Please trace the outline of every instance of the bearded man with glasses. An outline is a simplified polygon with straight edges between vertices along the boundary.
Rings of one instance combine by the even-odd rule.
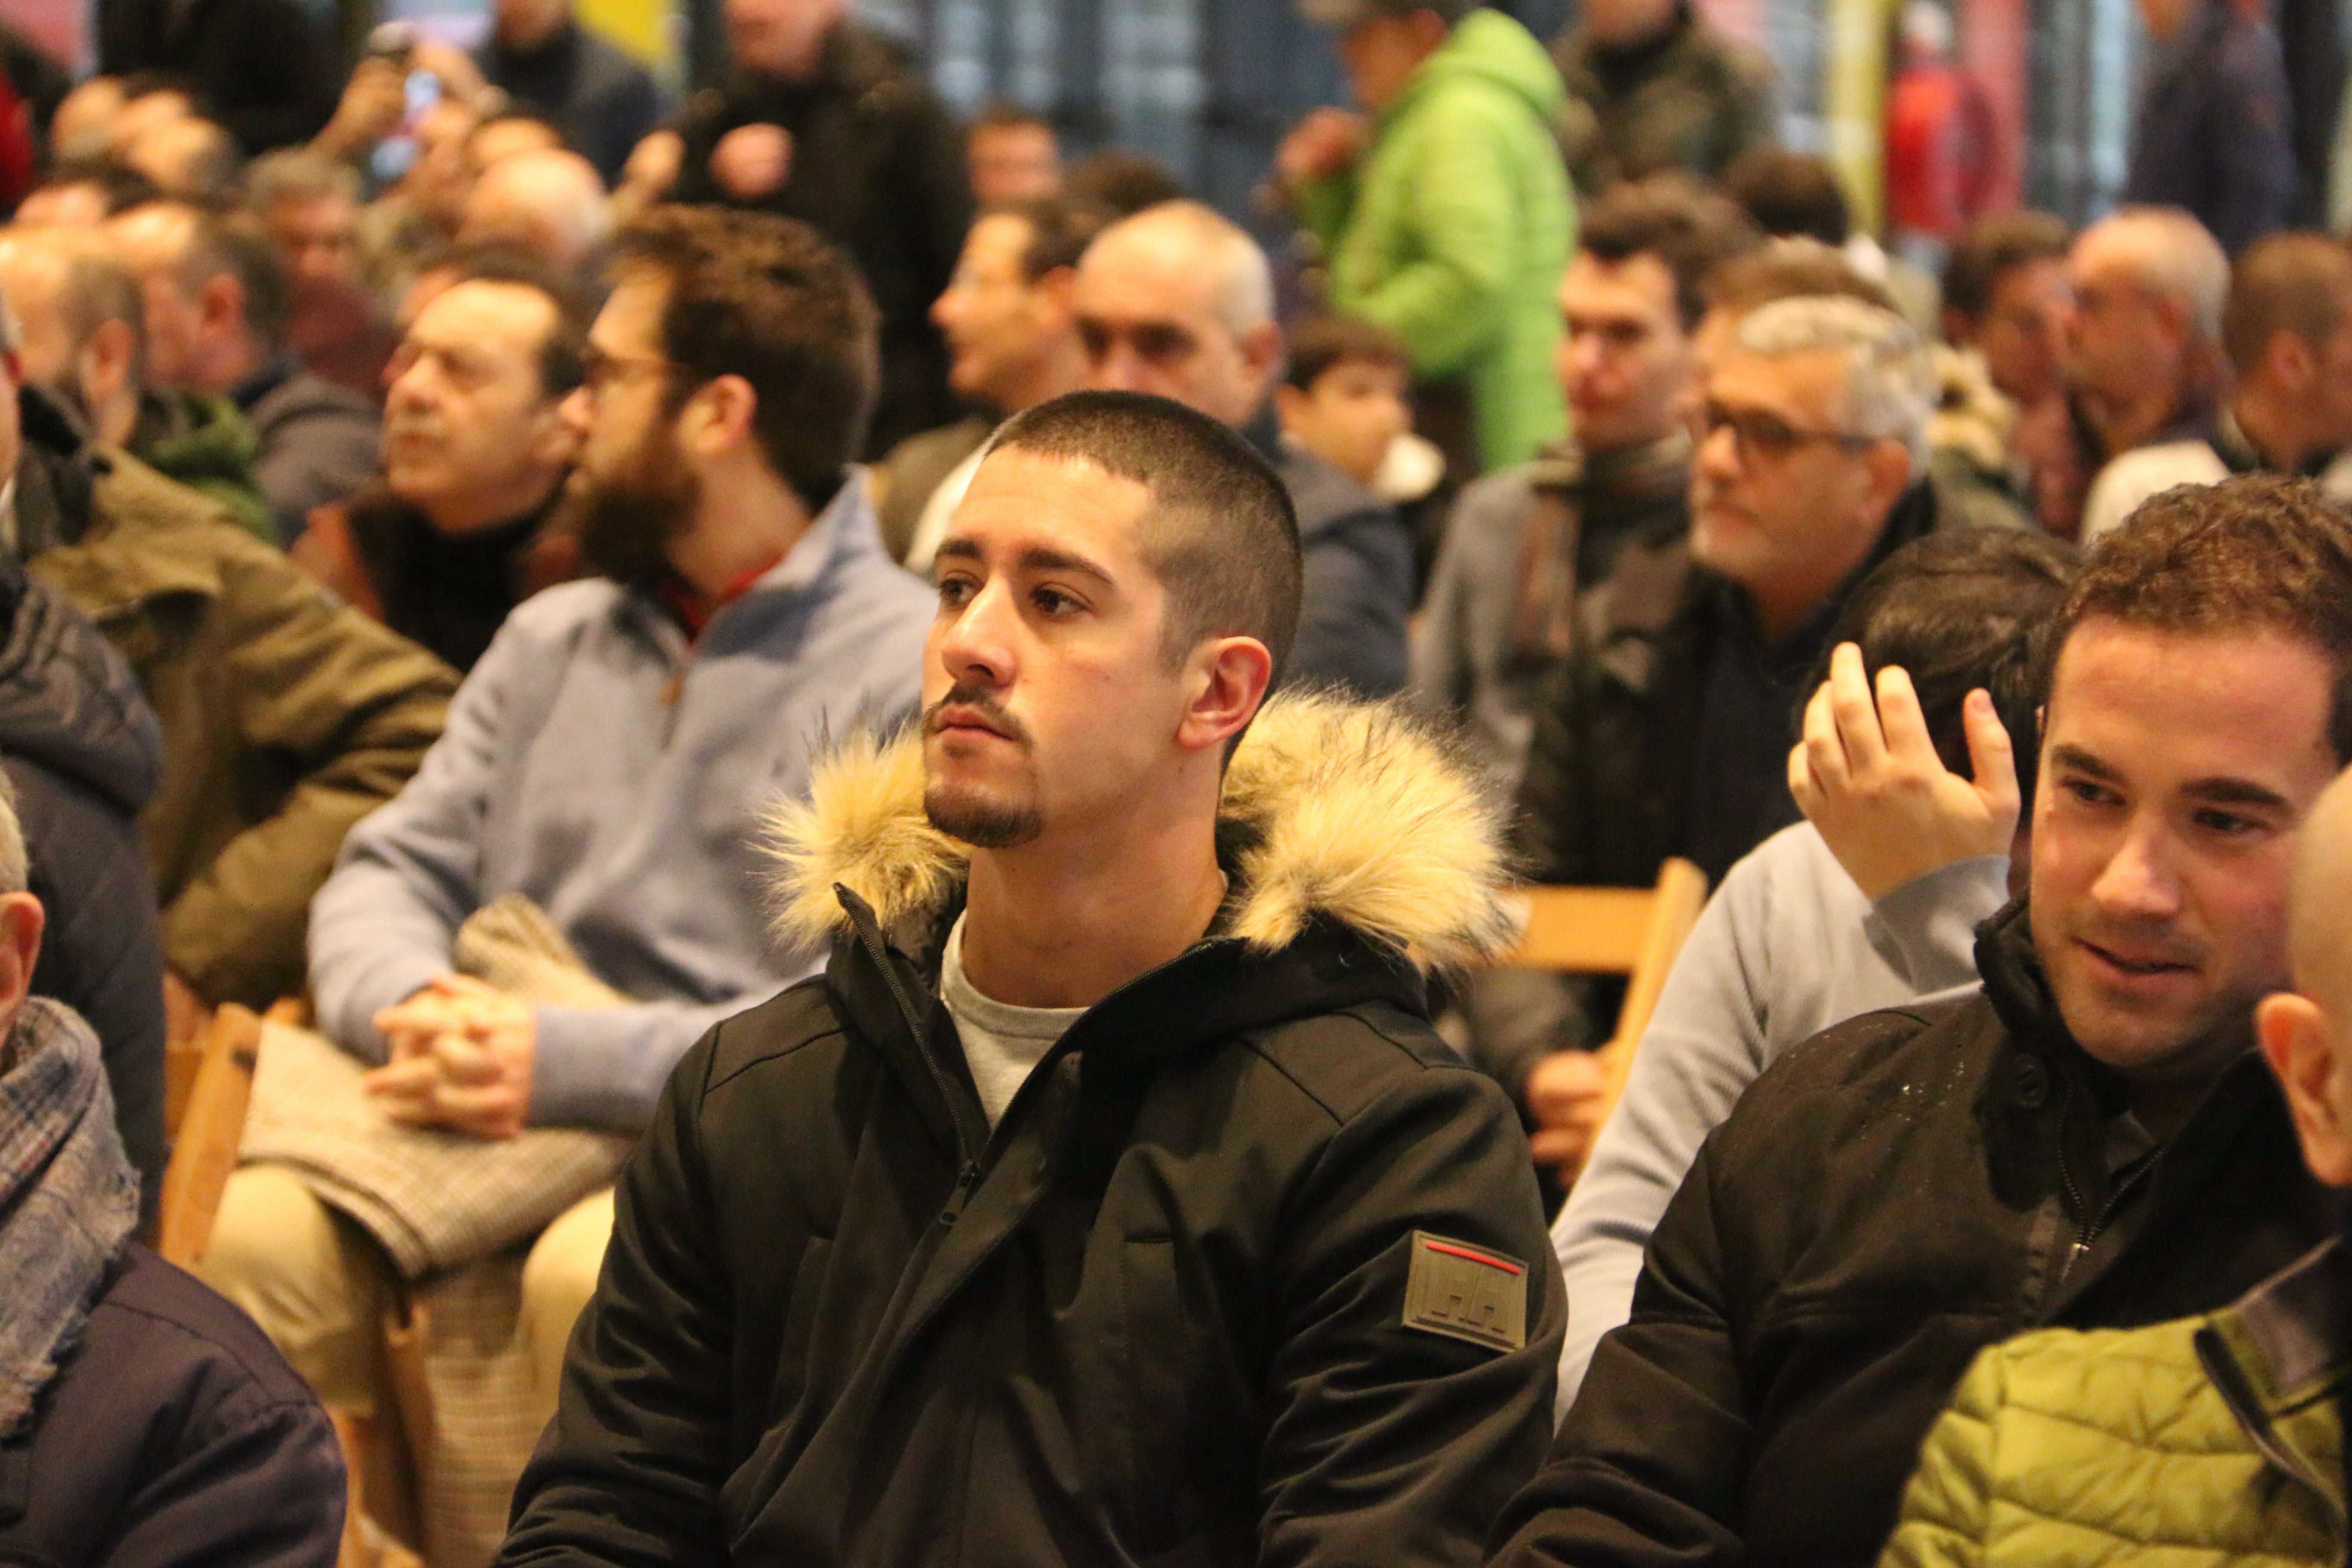
[[[1692,858],[1714,882],[1744,854],[1801,816],[1785,778],[1795,710],[1844,598],[1880,559],[1939,526],[1934,492],[1925,477],[1925,437],[1937,386],[1927,350],[1895,312],[1851,298],[1809,297],[1777,300],[1742,315],[1720,352],[1707,355],[1695,419],[1689,539],[1626,548],[1612,574],[1580,604],[1574,655],[1556,674],[1543,701],[1519,797],[1521,848],[1536,881],[1646,887],[1670,855]]]

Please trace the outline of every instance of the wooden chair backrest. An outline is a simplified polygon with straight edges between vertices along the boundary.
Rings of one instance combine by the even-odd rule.
[[[1528,921],[1519,942],[1503,963],[1564,973],[1625,975],[1629,981],[1615,1034],[1600,1053],[1609,1075],[1608,1107],[1612,1110],[1630,1068],[1633,1053],[1655,1007],[1666,978],[1704,904],[1707,889],[1705,874],[1687,859],[1669,858],[1653,888],[1530,887],[1520,889]]]
[[[262,1017],[239,1005],[226,1004],[217,1010],[203,1036],[184,1092],[184,1104],[174,1128],[174,1144],[162,1186],[157,1250],[164,1258],[183,1268],[194,1268],[204,1253],[228,1178],[236,1168],[262,1029]]]

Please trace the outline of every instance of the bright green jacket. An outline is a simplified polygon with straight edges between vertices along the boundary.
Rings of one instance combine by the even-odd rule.
[[[1484,466],[1488,471],[1530,459],[1566,432],[1566,409],[1554,360],[1561,329],[1556,295],[1575,237],[1574,213],[1556,130],[1566,99],[1557,69],[1535,37],[1511,17],[1484,8],[1469,13],[1381,116],[1369,153],[1354,174],[1310,184],[1299,193],[1301,216],[1330,255],[1332,309],[1386,326],[1402,339],[1422,379],[1468,378]]]
[[[1982,1352],[1927,1441],[1880,1568],[1983,1565],[1987,1568],[2206,1568],[2307,1564],[2333,1568],[2344,1559],[2346,1528],[2340,1397],[2351,1365],[2337,1316],[2347,1298],[2345,1255],[2331,1243],[2222,1312],[2135,1331],[2038,1331]]]

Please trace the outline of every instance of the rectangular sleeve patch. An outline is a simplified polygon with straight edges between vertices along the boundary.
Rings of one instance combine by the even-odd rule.
[[[1487,1249],[1417,1230],[1412,1237],[1412,1251],[1402,1321],[1404,1326],[1496,1349],[1515,1351],[1525,1348],[1528,1281],[1525,1262]]]

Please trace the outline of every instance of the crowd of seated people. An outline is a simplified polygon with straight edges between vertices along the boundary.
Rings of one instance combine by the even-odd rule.
[[[2343,895],[2352,839],[2352,244],[2169,205],[1980,215],[1932,250],[1878,248],[1823,161],[1770,144],[1772,66],[1679,0],[1595,0],[1550,51],[1504,11],[1448,0],[1299,0],[1335,37],[1360,112],[1318,110],[1281,141],[1251,230],[1126,149],[1067,159],[1053,117],[995,103],[960,125],[907,47],[834,0],[726,0],[724,77],[680,106],[562,0],[499,0],[474,51],[395,26],[345,76],[285,0],[107,0],[97,76],[47,95],[37,174],[0,232],[0,1555],[58,1563],[1334,1563],[1361,1565],[2342,1562],[2352,1021]],[[1626,1057],[1608,1051],[1626,986],[1513,964],[1526,883],[1647,889],[1681,860],[1710,890]],[[191,1272],[163,1262],[176,1079],[230,1004],[265,1011],[241,1142]]]

